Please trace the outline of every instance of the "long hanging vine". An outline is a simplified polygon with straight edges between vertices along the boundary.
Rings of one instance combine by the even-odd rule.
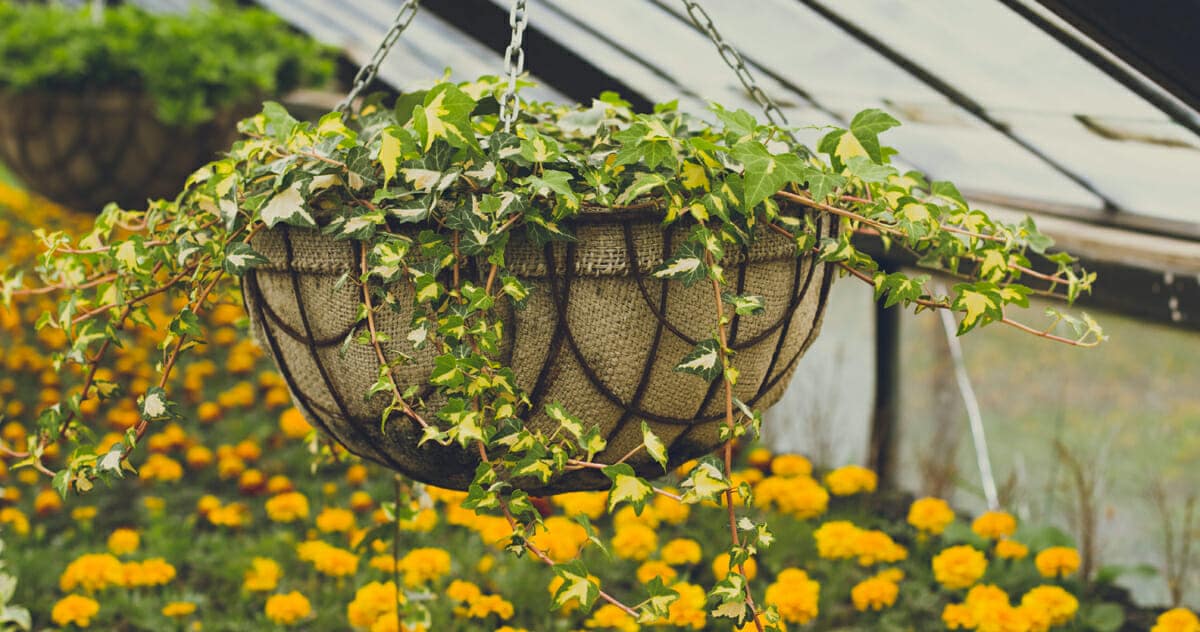
[[[1054,311],[1048,327],[1020,323],[1011,311],[1036,294],[1072,300],[1090,289],[1095,275],[1081,270],[1029,221],[1001,223],[970,207],[952,184],[897,171],[879,134],[900,123],[879,109],[860,112],[846,129],[830,129],[810,158],[777,126],[759,124],[751,114],[712,106],[714,124],[665,104],[644,115],[610,93],[584,107],[528,103],[510,133],[498,128],[502,81],[491,77],[461,84],[443,81],[424,91],[401,96],[392,108],[374,100],[348,121],[335,112],[315,123],[299,122],[274,103],[240,126],[245,138],[227,156],[194,173],[176,201],[157,201],[144,210],[105,209],[91,232],[74,242],[62,233],[40,233],[46,249],[34,274],[9,269],[0,281],[4,305],[30,294],[61,293],[59,304],[37,326],[61,329],[69,342],[54,364],[74,386],[65,400],[42,411],[24,449],[1,449],[51,478],[60,493],[82,492],[131,470],[127,459],[151,427],[180,416],[169,392],[172,372],[186,353],[204,341],[198,313],[236,291],[236,279],[268,260],[253,248],[257,236],[289,226],[362,245],[357,270],[342,280],[359,288],[358,329],[343,344],[370,348],[382,369],[365,396],[384,393],[390,400],[378,424],[416,424],[424,442],[455,446],[479,457],[464,506],[503,517],[513,530],[508,548],[552,565],[562,581],[555,603],[608,601],[644,623],[664,617],[675,594],[656,579],[634,604],[601,590],[581,560],[556,561],[531,539],[543,525],[535,501],[523,489],[589,468],[611,480],[609,511],[628,504],[638,511],[657,494],[687,504],[710,502],[728,509],[731,573],[709,590],[714,615],[765,629],[779,618],[755,600],[743,565],[774,539],[768,526],[735,509],[753,502],[750,486],[732,484],[732,443],[757,434],[762,415],[736,396],[737,358],[728,338],[732,314],[748,317],[763,311],[764,297],[736,294],[722,268],[729,255],[773,233],[794,242],[796,256],[815,259],[871,284],[884,304],[959,312],[961,334],[995,322],[1057,342],[1091,347],[1104,337],[1093,319]],[[644,424],[642,443],[622,457],[603,462],[606,440],[594,420],[580,419],[557,401],[541,410],[558,424],[548,435],[523,424],[532,404],[500,352],[508,334],[500,307],[519,309],[536,289],[506,266],[506,249],[517,239],[541,246],[574,240],[573,219],[595,209],[648,212],[687,236],[652,272],[654,278],[712,289],[711,335],[678,363],[679,380],[719,380],[724,402],[720,457],[705,457],[676,481],[678,493],[649,480],[626,462],[642,450],[667,470],[667,445]],[[176,301],[161,338],[157,383],[138,396],[141,419],[111,451],[96,454],[96,436],[79,413],[85,400],[107,405],[129,395],[102,372],[136,327],[153,327],[146,305],[165,298]],[[864,232],[915,254],[920,262],[961,279],[948,295],[933,291],[929,276],[883,271],[855,242]],[[403,345],[436,352],[428,379],[441,405],[433,406],[395,372],[413,358],[391,351]],[[407,340],[395,341],[377,327],[377,315],[402,306],[414,310]],[[43,457],[54,442],[69,446],[57,467]],[[832,237],[817,230],[821,215],[838,222]],[[392,513],[402,515],[408,496],[402,494]],[[408,615],[422,621],[419,602]]]

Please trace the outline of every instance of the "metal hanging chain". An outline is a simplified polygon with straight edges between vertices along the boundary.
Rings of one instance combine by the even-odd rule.
[[[518,77],[524,70],[524,51],[522,47],[524,31],[528,22],[526,0],[514,0],[509,13],[509,23],[512,30],[510,42],[505,52],[504,63],[508,84],[501,98],[499,117],[504,126],[504,132],[510,132],[512,124],[517,120],[521,104],[517,91],[517,83]]]
[[[349,112],[355,99],[360,95],[363,90],[373,82],[382,63],[397,40],[412,21],[419,9],[420,0],[405,0],[391,24],[383,40],[377,48],[369,61],[360,68],[354,78],[352,87],[346,98],[337,106],[337,111],[345,114]]]
[[[696,27],[705,33],[717,48],[723,61],[732,69],[744,88],[761,108],[768,121],[783,130],[791,141],[797,142],[793,133],[787,128],[788,120],[780,108],[765,92],[759,85],[746,65],[740,53],[721,36],[712,19],[705,9],[694,0],[681,0],[685,7],[691,20]]]

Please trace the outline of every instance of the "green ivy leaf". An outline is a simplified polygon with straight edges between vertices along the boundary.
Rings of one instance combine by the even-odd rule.
[[[692,351],[683,358],[675,367],[675,371],[696,375],[709,382],[722,375],[723,365],[720,354],[720,343],[715,339],[707,339],[697,344]]]
[[[731,150],[731,156],[744,166],[744,195],[747,212],[768,198],[773,196],[790,183],[800,184],[805,180],[808,169],[801,158],[795,154],[772,155],[763,143],[755,141],[742,141]]]
[[[646,504],[654,495],[653,487],[643,479],[635,474],[633,468],[624,462],[603,468],[603,473],[613,482],[609,493],[608,508],[609,513],[614,513],[615,507],[623,502],[628,502],[633,506],[636,514],[640,516]]]

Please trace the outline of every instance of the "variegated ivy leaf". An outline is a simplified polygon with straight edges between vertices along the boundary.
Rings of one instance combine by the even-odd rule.
[[[583,422],[578,418],[568,412],[561,404],[555,402],[546,405],[544,408],[545,412],[550,419],[569,432],[574,437],[578,439],[583,436],[584,430]]]
[[[676,365],[674,370],[699,376],[707,381],[712,381],[721,375],[723,367],[721,359],[719,342],[714,339],[707,339],[697,344],[693,350]]]
[[[588,612],[599,596],[600,589],[598,584],[590,578],[586,568],[580,560],[575,560],[562,564],[557,564],[552,568],[557,576],[563,581],[553,597],[554,607],[561,609],[573,603],[578,603],[583,612]]]
[[[756,141],[744,141],[736,145],[731,152],[732,156],[744,165],[744,188],[743,192],[747,213],[790,183],[801,184],[810,170],[798,154],[790,153],[775,155],[771,154],[763,143]]]
[[[595,455],[604,450],[607,446],[607,441],[601,433],[598,425],[591,425],[580,439],[579,443],[581,447],[586,453],[586,460],[591,461]]]
[[[418,190],[425,192],[443,192],[456,181],[459,175],[459,171],[442,172],[434,170],[419,168],[405,168],[400,171],[408,182],[409,182]]]
[[[739,624],[748,616],[748,610],[745,598],[745,580],[739,573],[730,573],[710,591],[709,597],[717,602],[717,606],[710,612],[713,616],[721,618],[733,618]]]
[[[643,585],[649,595],[642,603],[642,607],[639,612],[639,623],[651,624],[669,617],[669,606],[679,598],[679,593],[663,584],[662,577],[656,576],[649,582]]]
[[[478,153],[482,153],[470,119],[471,112],[475,109],[476,101],[457,87],[448,83],[442,83],[426,93],[424,104],[415,106],[413,110],[413,125],[419,136],[425,142],[423,148],[428,151],[436,139],[443,139],[453,147],[474,149]]]
[[[633,182],[620,195],[616,200],[616,204],[627,204],[635,200],[641,196],[649,193],[658,188],[667,186],[668,181],[663,175],[655,173],[649,173],[641,172],[636,175]]]
[[[668,461],[667,448],[660,438],[653,432],[647,423],[643,420],[642,425],[643,442],[648,454],[666,470]]]
[[[623,502],[628,502],[633,506],[636,514],[640,516],[646,504],[655,494],[653,487],[643,479],[635,474],[633,468],[624,462],[603,468],[603,473],[611,479],[613,483],[609,493],[608,508],[609,513],[613,513],[616,506]]]
[[[653,276],[660,279],[679,279],[687,286],[705,278],[708,273],[708,268],[705,264],[705,254],[702,245],[689,241],[679,248],[674,255],[652,271]]]
[[[141,399],[140,404],[140,412],[143,419],[150,421],[157,421],[169,419],[175,416],[174,411],[174,404],[167,398],[167,394],[162,388],[156,387],[150,387]]]
[[[893,167],[889,165],[879,165],[872,161],[869,157],[863,156],[852,156],[846,160],[846,167],[850,174],[865,182],[874,183],[882,183],[887,181],[890,176],[898,174],[898,171]]]
[[[267,201],[259,211],[260,218],[268,228],[272,228],[281,223],[297,226],[308,227],[316,227],[316,223],[313,217],[304,207],[304,200],[301,190],[301,184],[296,182],[286,189],[277,193]]]
[[[381,139],[378,160],[384,172],[385,178],[383,186],[386,188],[396,173],[402,150],[401,141],[396,131],[389,129],[382,134]]]
[[[1003,317],[1003,300],[998,287],[991,283],[981,282],[973,285],[967,284],[956,285],[954,289],[957,294],[953,306],[964,313],[960,323],[958,334],[962,335],[976,326],[985,325]]]
[[[723,292],[722,297],[723,301],[732,306],[738,315],[749,316],[762,314],[765,310],[765,301],[764,297],[755,295],[745,295],[739,296],[729,292]]]
[[[710,461],[705,460],[699,463],[680,484],[682,492],[682,502],[689,504],[695,504],[706,500],[715,502],[719,501],[720,495],[730,488],[730,484],[721,470]]]

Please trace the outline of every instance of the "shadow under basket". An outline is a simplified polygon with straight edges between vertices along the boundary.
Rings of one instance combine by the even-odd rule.
[[[595,460],[611,464],[641,443],[643,420],[667,444],[671,467],[716,449],[726,410],[723,384],[673,370],[698,342],[712,337],[716,323],[713,288],[707,281],[686,288],[681,282],[658,280],[649,273],[685,240],[687,228],[662,227],[654,214],[620,214],[606,211],[586,213],[572,220],[578,241],[537,247],[515,233],[506,252],[508,271],[532,289],[524,309],[513,309],[506,299],[496,302],[505,332],[500,361],[511,367],[533,405],[521,416],[527,426],[551,434],[557,425],[544,413],[544,405],[558,402],[587,426],[598,425],[609,445]],[[362,288],[342,277],[359,275],[361,243],[335,240],[312,230],[281,226],[258,234],[251,245],[270,261],[252,270],[243,278],[243,293],[255,335],[272,356],[306,419],[353,453],[428,484],[462,490],[470,484],[479,459],[477,452],[430,442],[420,448],[421,426],[398,412],[384,424],[379,423],[391,393],[364,397],[381,372],[373,347],[342,342],[366,326],[356,323]],[[730,291],[765,297],[765,313],[753,316],[732,316],[728,338],[740,376],[734,395],[751,406],[765,408],[779,400],[799,360],[818,334],[834,271],[810,255],[796,256],[793,242],[768,231],[751,246],[723,262]],[[412,314],[412,284],[398,283],[390,288],[402,308],[378,310],[375,328],[391,342],[380,343],[389,359],[405,352],[412,360],[393,369],[398,385],[422,385],[423,418],[433,424],[442,401],[428,384],[437,345],[417,351],[406,339]],[[610,480],[595,469],[562,473],[546,483],[520,477],[509,482],[535,495],[608,488]],[[664,472],[643,450],[627,461],[640,475],[652,478]],[[831,236],[837,228],[833,217],[815,217],[821,236]],[[467,266],[467,275],[482,276],[484,269]]]
[[[143,208],[148,199],[173,198],[181,189],[189,174],[227,149],[237,137],[236,121],[256,110],[257,104],[224,109],[212,120],[192,127],[165,126],[156,117],[152,100],[138,91],[116,90],[0,94],[0,160],[32,190],[60,204],[79,210],[99,212],[107,202],[116,202],[124,208]]]

